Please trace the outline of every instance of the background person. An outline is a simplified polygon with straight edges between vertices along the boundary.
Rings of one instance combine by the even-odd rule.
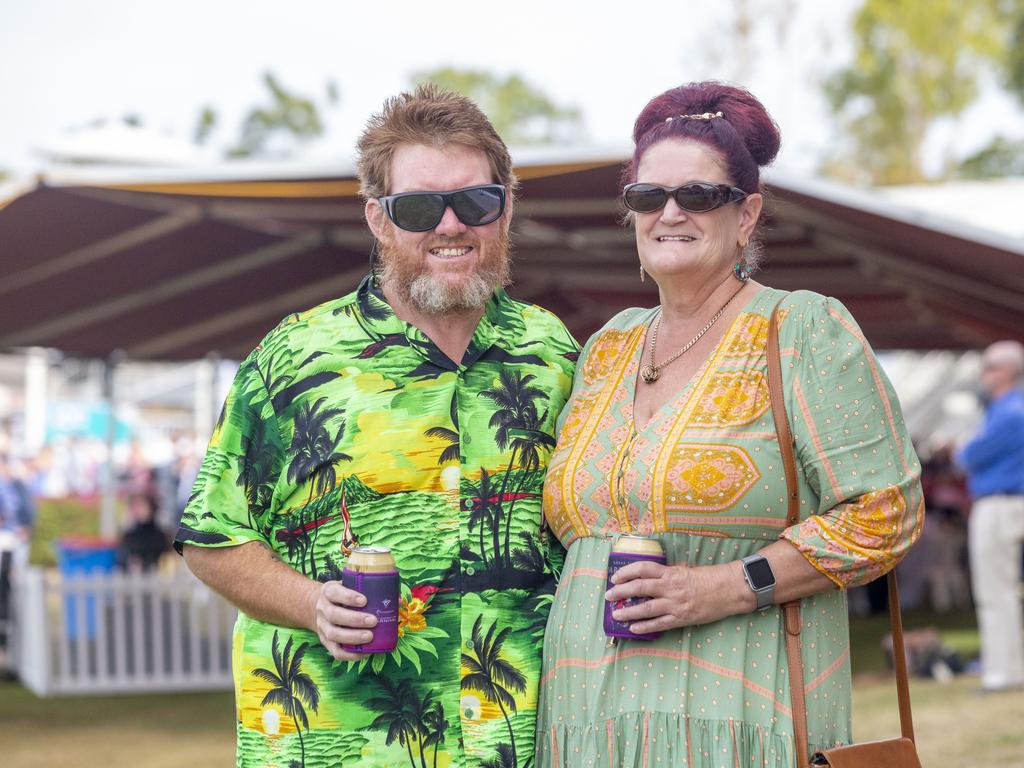
[[[1024,641],[1020,592],[1022,545],[1024,541],[1024,392],[1020,389],[1024,372],[1024,346],[1014,341],[1000,341],[988,347],[984,353],[980,380],[981,392],[987,403],[984,423],[980,432],[958,452],[957,459],[968,475],[969,488],[974,499],[968,523],[968,543],[972,588],[981,637],[981,678],[983,691],[996,692],[1024,686]]]

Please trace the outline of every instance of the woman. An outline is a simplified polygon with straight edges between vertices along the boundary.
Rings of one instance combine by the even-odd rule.
[[[780,603],[803,597],[803,654],[811,750],[850,742],[850,671],[845,588],[870,581],[894,567],[920,531],[923,510],[918,464],[893,392],[854,320],[838,301],[805,291],[786,294],[749,280],[756,253],[753,240],[762,209],[758,168],[774,160],[780,141],[777,127],[758,100],[744,90],[715,83],[697,83],[669,90],[648,103],[634,126],[635,149],[623,197],[635,230],[641,271],[659,284],[659,307],[625,310],[590,339],[582,354],[543,492],[547,521],[569,551],[547,628],[538,727],[539,766],[793,766],[796,759]],[[766,355],[769,316],[781,300],[780,339],[787,407],[796,440],[802,523],[786,529],[786,488],[767,384]],[[606,567],[611,546],[621,532],[657,537],[669,564],[637,563],[620,570],[606,595]],[[637,634],[661,630],[660,639],[608,642],[602,630],[602,606],[632,597],[651,599],[613,613]]]

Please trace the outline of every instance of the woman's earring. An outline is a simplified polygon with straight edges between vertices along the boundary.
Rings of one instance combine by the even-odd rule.
[[[640,269],[640,280],[642,284],[645,280],[645,272],[643,266],[641,265],[639,269]]]
[[[734,265],[733,272],[736,279],[743,283],[747,282],[751,276],[745,260],[741,257]]]

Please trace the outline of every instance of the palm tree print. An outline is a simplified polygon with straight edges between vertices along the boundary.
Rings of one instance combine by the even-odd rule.
[[[526,549],[515,548],[512,553],[512,560],[515,566],[525,571],[534,572],[542,572],[547,564],[544,553],[531,534],[527,531],[520,531],[519,536],[524,542]]]
[[[268,422],[260,417],[258,410],[250,405],[250,419],[254,426],[253,432],[241,435],[241,447],[243,452],[239,459],[239,469],[237,484],[243,488],[248,507],[248,518],[250,527],[256,527],[252,511],[263,509],[269,501],[274,479],[274,465],[277,452],[267,428]]]
[[[445,734],[450,725],[444,714],[443,705],[439,702],[435,702],[433,708],[426,713],[423,719],[426,735],[423,741],[423,747],[433,746],[433,759],[432,768],[436,768],[438,749],[445,741]]]
[[[546,400],[547,396],[543,390],[530,384],[537,378],[532,374],[523,375],[519,370],[504,368],[499,373],[499,385],[481,392],[480,396],[486,397],[498,406],[488,425],[495,430],[495,441],[503,451],[511,446],[512,450],[508,467],[502,482],[499,504],[503,510],[507,499],[508,485],[518,461],[521,471],[517,491],[521,491],[529,474],[538,471],[541,465],[540,450],[542,446],[550,450],[554,448],[556,441],[543,427],[547,419],[548,412],[538,413],[536,400]],[[507,502],[509,508],[505,511],[504,560],[506,564],[510,564],[510,536],[515,502],[515,497]]]
[[[429,690],[422,699],[418,696],[409,680],[403,680],[397,684],[388,678],[379,676],[374,679],[384,689],[384,695],[370,698],[365,705],[380,713],[368,727],[372,730],[387,730],[385,742],[388,746],[396,741],[406,747],[411,767],[416,768],[416,762],[412,749],[414,741],[419,752],[420,768],[426,768],[425,748],[431,744],[435,745],[434,761],[436,766],[437,743],[444,740],[444,730],[450,725],[445,718],[441,704],[434,701],[433,692]],[[442,728],[439,737],[435,732],[437,728]]]
[[[555,316],[496,292],[465,354],[453,362],[424,333],[395,315],[379,288],[367,279],[356,292],[282,320],[242,363],[232,383],[176,540],[187,546],[241,545],[258,535],[290,568],[319,582],[339,580],[354,544],[390,547],[401,570],[397,648],[390,653],[368,654],[351,662],[331,660],[311,633],[239,615],[231,650],[239,676],[236,687],[240,762],[289,768],[352,765],[428,768],[470,765],[532,767],[534,729],[542,662],[537,636],[550,604],[532,598],[555,589],[549,561],[564,551],[538,536],[546,445],[529,430],[540,422],[549,430],[571,391],[575,343]],[[477,650],[469,643],[477,617]]]
[[[434,427],[425,431],[424,435],[428,437],[437,438],[443,440],[448,444],[442,452],[438,460],[438,464],[442,465],[448,462],[453,461],[461,461],[459,441],[459,435],[456,431],[443,427]]]
[[[514,768],[518,765],[514,749],[511,745],[502,742],[497,745],[498,756],[489,760],[484,761],[481,765],[481,768]]]
[[[467,528],[471,534],[475,528],[479,528],[479,536],[480,558],[486,568],[487,565],[487,553],[484,540],[485,527],[491,530],[494,558],[493,563],[497,565],[500,561],[498,518],[501,512],[500,505],[491,502],[494,495],[490,482],[490,476],[486,469],[481,468],[481,476],[478,485],[467,484],[471,495],[463,499],[463,508],[470,513],[467,522]]]
[[[332,491],[337,482],[337,474],[334,464],[340,461],[351,461],[351,456],[334,450],[345,433],[344,408],[322,408],[326,398],[320,398],[312,403],[305,401],[300,404],[294,420],[294,429],[289,450],[291,461],[288,471],[288,480],[297,483],[309,478],[308,510],[314,494],[323,495]],[[309,574],[313,580],[317,578],[315,555],[315,544],[318,528],[312,531],[311,544],[308,548],[310,555]],[[327,422],[336,417],[341,417],[336,435],[331,438]]]
[[[300,741],[301,766],[305,766],[304,742],[301,729],[310,730],[305,707],[317,713],[320,698],[319,689],[308,674],[301,672],[302,659],[310,643],[301,643],[292,654],[292,639],[290,637],[283,650],[279,650],[278,633],[275,629],[272,641],[272,652],[275,668],[275,672],[262,668],[254,669],[252,674],[274,686],[265,696],[261,703],[262,707],[273,705],[279,707],[285,715],[291,717]]]
[[[275,349],[267,358],[265,370],[261,370],[258,364],[254,362],[253,366],[268,394],[272,396],[278,391],[290,385],[294,380],[294,374],[288,372],[286,367],[289,363],[288,349]],[[275,369],[285,368],[286,372],[278,373],[275,377]]]
[[[502,646],[512,627],[506,627],[496,634],[497,621],[493,622],[485,635],[481,635],[482,616],[478,616],[473,626],[471,653],[462,653],[462,664],[470,671],[462,677],[462,688],[480,693],[499,706],[507,726],[511,744],[513,766],[517,766],[515,739],[508,713],[517,713],[517,706],[513,692],[523,693],[526,689],[526,678],[520,671],[502,656]]]

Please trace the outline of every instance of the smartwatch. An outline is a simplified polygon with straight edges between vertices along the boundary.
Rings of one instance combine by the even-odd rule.
[[[741,561],[745,580],[750,588],[755,594],[757,602],[757,610],[762,611],[773,605],[776,580],[768,560],[763,555],[756,554],[745,557]]]

